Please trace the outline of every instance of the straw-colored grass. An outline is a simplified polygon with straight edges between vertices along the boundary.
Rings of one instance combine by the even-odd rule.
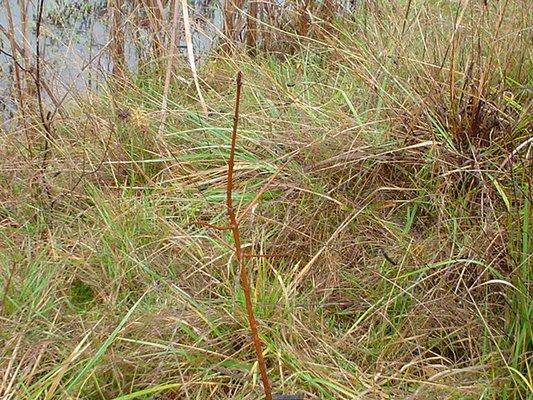
[[[494,2],[372,2],[358,13],[325,19],[314,14],[307,37],[275,30],[277,49],[258,49],[254,57],[237,49],[228,54],[214,54],[197,70],[203,101],[185,60],[179,73],[184,77],[165,84],[165,73],[147,69],[102,93],[88,93],[65,108],[66,117],[55,116],[46,180],[52,200],[43,191],[39,168],[44,134],[38,118],[28,121],[28,131],[3,132],[1,153],[0,218],[0,398],[9,399],[254,399],[263,396],[229,231],[209,228],[227,225],[226,180],[237,72],[242,70],[244,78],[235,165],[234,200],[269,377],[275,393],[303,393],[311,399],[526,399],[531,392],[531,14],[526,1]],[[273,29],[258,21],[257,32]]]

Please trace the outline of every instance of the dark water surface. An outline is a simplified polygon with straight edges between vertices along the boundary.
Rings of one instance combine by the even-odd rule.
[[[82,91],[98,89],[112,69],[112,62],[108,53],[110,20],[106,0],[45,0],[41,31],[42,76],[57,99]],[[12,8],[13,24],[18,45],[22,48],[25,44],[29,54],[30,68],[35,66],[36,42],[35,36],[37,16],[36,1],[18,0],[0,0],[0,50],[0,112],[10,114],[15,108],[13,93],[14,76],[11,45],[5,32],[10,30],[5,1]],[[123,11],[122,25],[125,36],[125,55],[129,70],[134,73],[142,63],[150,63],[151,57],[150,31],[142,26],[143,15],[147,18],[140,1],[126,1]],[[192,2],[189,11],[193,24],[193,45],[197,59],[206,55],[216,37],[221,25],[220,8],[216,2],[196,1]],[[27,4],[28,27],[29,35],[24,38],[19,3]],[[165,5],[166,21],[171,21],[169,6]],[[180,20],[178,28],[180,38],[183,38],[182,30],[183,24]],[[180,42],[179,48],[183,55],[185,42]],[[19,54],[19,63],[23,64]]]

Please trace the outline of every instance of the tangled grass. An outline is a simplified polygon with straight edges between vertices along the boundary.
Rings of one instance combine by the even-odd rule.
[[[288,32],[277,50],[259,51],[253,58],[239,51],[214,55],[198,72],[209,115],[202,115],[195,88],[184,67],[170,88],[166,124],[160,129],[164,73],[149,65],[134,77],[110,83],[108,91],[77,98],[53,124],[54,137],[45,170],[42,166],[44,132],[36,116],[14,132],[3,132],[1,165],[0,286],[2,290],[0,345],[1,395],[6,399],[253,399],[262,395],[229,233],[209,226],[226,224],[225,189],[236,72],[243,71],[244,85],[235,168],[235,201],[252,285],[255,309],[271,381],[276,392],[300,392],[317,399],[526,399],[531,392],[531,10],[524,1],[490,2],[486,8],[482,2],[412,2],[407,18],[404,4],[380,4],[368,13],[325,20],[316,17],[308,37]],[[259,200],[245,215],[243,211],[258,196]]]

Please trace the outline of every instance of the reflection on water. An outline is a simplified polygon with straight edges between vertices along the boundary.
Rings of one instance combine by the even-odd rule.
[[[41,33],[41,50],[44,55],[43,70],[42,74],[55,97],[60,98],[66,94],[88,89],[97,89],[112,69],[112,63],[107,50],[110,38],[109,27],[109,16],[107,10],[107,0],[47,0],[45,4]],[[30,67],[34,64],[35,52],[36,2],[15,0],[0,0],[0,48],[4,51],[0,55],[0,107],[7,112],[14,111],[14,100],[12,95],[14,78],[13,63],[9,55],[13,52],[6,32],[11,31],[5,7],[10,5],[12,13],[16,39],[19,48],[18,61],[24,66],[20,53],[25,46],[29,51]],[[141,0],[126,1],[122,10],[122,27],[125,38],[125,57],[129,70],[135,72],[142,64],[152,62],[150,39],[152,34],[147,23],[143,23],[142,18],[149,20]],[[193,44],[197,57],[204,55],[211,46],[213,39],[221,25],[221,12],[217,2],[200,0],[194,2],[190,13],[193,18]],[[24,38],[19,3],[27,3],[27,9],[29,38]],[[162,1],[165,6],[165,21],[169,20],[169,1]],[[185,47],[184,42],[179,45],[181,50]]]

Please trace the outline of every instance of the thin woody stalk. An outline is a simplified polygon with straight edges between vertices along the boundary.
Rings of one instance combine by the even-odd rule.
[[[108,0],[108,8],[111,20],[111,34],[112,38],[110,47],[111,53],[111,58],[113,62],[112,73],[114,77],[125,78],[125,60],[124,37],[124,33],[121,26],[121,7],[123,4],[123,0]]]
[[[235,152],[237,137],[237,130],[239,115],[239,109],[242,81],[242,74],[239,70],[236,81],[237,89],[231,141],[230,154],[228,162],[227,187],[227,207],[229,220],[235,247],[235,257],[240,270],[240,279],[244,294],[248,321],[256,354],[266,400],[272,400],[271,389],[266,366],[262,351],[262,345],[259,337],[257,323],[253,310],[253,306],[251,298],[251,292],[248,274],[248,270],[243,260],[243,254],[241,244],[239,225],[233,206],[232,189],[233,191],[233,179]]]

